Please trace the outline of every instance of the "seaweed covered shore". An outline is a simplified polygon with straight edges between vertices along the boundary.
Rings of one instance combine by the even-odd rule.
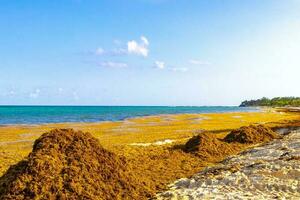
[[[72,199],[76,198],[89,199],[147,199],[155,196],[155,189],[151,188],[154,176],[146,173],[142,173],[132,164],[137,164],[134,160],[126,159],[115,154],[105,149],[100,145],[99,141],[90,134],[70,129],[56,129],[42,135],[40,138],[35,141],[32,151],[26,159],[11,167],[0,179],[0,199]],[[245,127],[232,131],[223,139],[217,137],[212,133],[203,133],[193,137],[180,149],[186,154],[190,154],[200,161],[211,162],[219,161],[226,157],[237,153],[249,145],[269,141],[280,136],[268,128],[261,125]],[[143,169],[141,162],[139,166]],[[159,184],[155,186],[159,189]],[[172,171],[172,167],[168,170]]]
[[[57,124],[38,126],[28,126],[0,127],[1,134],[0,143],[0,168],[1,172],[0,185],[0,199],[38,199],[44,197],[48,199],[71,199],[78,196],[87,199],[147,199],[155,198],[156,194],[168,190],[168,185],[181,178],[189,178],[209,166],[213,166],[229,156],[235,155],[258,144],[265,143],[281,137],[291,127],[300,126],[299,115],[286,113],[273,112],[241,113],[172,115],[138,118],[120,122],[95,124]],[[279,135],[271,130],[280,130],[283,134]],[[99,177],[94,178],[98,173]],[[57,166],[53,164],[57,162]]]
[[[243,112],[227,113],[189,114],[153,116],[143,117],[116,122],[88,123],[71,123],[53,124],[31,125],[14,125],[0,126],[0,176],[10,167],[26,157],[31,152],[33,143],[37,139],[44,133],[56,128],[61,129],[71,128],[75,130],[81,130],[84,132],[89,132],[98,139],[103,147],[118,155],[128,157],[134,160],[140,160],[137,158],[148,156],[150,161],[155,160],[156,164],[160,159],[154,155],[164,156],[166,153],[171,155],[175,152],[177,157],[182,159],[175,159],[169,162],[183,166],[177,169],[175,179],[179,176],[190,176],[191,174],[186,172],[196,172],[202,168],[198,166],[202,164],[195,161],[194,157],[185,154],[183,155],[181,151],[170,151],[168,146],[178,146],[182,145],[190,138],[205,130],[210,131],[221,138],[230,131],[234,129],[252,124],[266,124],[272,126],[282,126],[288,123],[299,119],[298,113],[282,112],[277,112],[273,110],[262,110],[259,112],[251,112],[247,113]],[[163,143],[167,141],[171,142],[164,145],[155,145]],[[190,165],[182,163],[191,163]]]

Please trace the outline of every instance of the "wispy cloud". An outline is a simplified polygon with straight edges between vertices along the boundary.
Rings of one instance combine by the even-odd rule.
[[[189,62],[189,64],[196,65],[210,65],[211,63],[207,61],[204,61],[195,59],[191,59],[187,62]]]
[[[162,61],[155,61],[155,67],[159,69],[164,69],[165,67],[165,63]]]
[[[141,36],[141,39],[143,43],[144,44],[148,46],[150,44],[148,40],[145,36]]]
[[[11,90],[8,92],[8,96],[15,96],[16,95],[16,91],[15,90]]]
[[[103,48],[100,47],[96,49],[95,52],[96,55],[103,55],[105,52]]]
[[[38,98],[40,94],[40,89],[36,89],[35,91],[30,93],[29,96],[31,98]]]
[[[139,40],[131,40],[127,42],[127,46],[122,46],[122,42],[118,40],[114,40],[113,42],[117,47],[114,49],[108,50],[104,49],[101,47],[97,48],[94,52],[95,55],[103,56],[104,55],[112,56],[123,55],[135,55],[144,57],[148,57],[149,53],[149,47],[150,43],[148,39],[144,36],[141,36]],[[184,72],[188,71],[188,67],[181,67],[171,66],[167,65],[164,61],[158,60],[157,59],[154,63],[154,67],[161,70],[166,70],[176,72]],[[110,68],[123,68],[128,67],[127,63],[111,61],[106,61],[98,63],[97,64],[98,66]],[[194,59],[190,59],[188,62],[191,64],[196,65],[208,65],[211,63],[203,61]]]
[[[128,53],[127,49],[123,48],[117,48],[115,49],[114,49],[109,52],[108,51],[108,55],[116,56],[121,55],[127,55]]]
[[[14,95],[17,93],[13,90],[10,90],[9,93],[9,95],[13,96]]]
[[[12,97],[16,95],[17,94],[15,90],[12,89],[6,92],[1,93],[0,96],[8,97]]]
[[[150,43],[149,43],[148,39],[144,36],[141,36],[141,42],[136,42],[138,41],[132,40],[127,42],[127,49],[129,54],[133,54],[145,57],[149,56],[148,55],[149,51],[148,47]]]
[[[58,87],[58,93],[61,94],[64,92],[64,89],[60,87],[59,89]]]
[[[171,71],[178,72],[184,72],[188,71],[188,68],[184,67],[173,67],[168,69]]]
[[[101,56],[114,56],[127,55],[128,53],[127,49],[123,48],[117,48],[110,50],[106,50],[100,47],[98,47],[93,53],[94,55]]]
[[[127,67],[129,66],[125,63],[120,62],[106,61],[107,62],[102,62],[98,64],[98,65],[102,67],[117,68],[122,68]]]
[[[155,61],[154,65],[155,67],[156,68],[162,70],[166,70],[176,72],[184,72],[188,71],[188,68],[186,67],[179,67],[166,65],[165,62],[161,61]]]

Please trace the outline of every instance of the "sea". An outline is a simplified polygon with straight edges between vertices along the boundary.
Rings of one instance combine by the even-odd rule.
[[[0,106],[0,125],[25,124],[38,124],[55,123],[78,122],[90,122],[113,121],[118,121],[130,118],[155,115],[170,114],[199,113],[213,113],[236,112],[252,112],[258,111],[258,108],[249,107],[227,106]]]

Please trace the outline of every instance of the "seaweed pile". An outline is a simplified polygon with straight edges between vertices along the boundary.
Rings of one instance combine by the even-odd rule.
[[[248,126],[245,126],[235,130],[231,131],[224,139],[224,141],[231,143],[232,142],[246,143],[250,143],[254,144],[256,143],[267,142],[273,139],[277,139],[279,138],[278,134],[273,131],[269,128],[265,126],[261,125],[256,126],[252,125]]]
[[[56,129],[43,134],[40,138],[35,141],[32,152],[22,161],[10,167],[8,171],[0,178],[0,199],[140,199],[148,199],[154,196],[156,192],[160,191],[165,188],[168,184],[179,178],[191,175],[199,171],[209,163],[218,162],[230,155],[236,154],[250,145],[258,143],[265,142],[278,137],[276,133],[264,126],[250,126],[231,131],[224,139],[217,134],[206,132],[193,137],[182,148],[158,147],[149,147],[148,152],[138,147],[117,147],[127,152],[137,151],[134,154],[130,153],[125,158],[105,149],[100,145],[99,141],[90,134],[70,129]],[[117,149],[110,149],[113,151]]]
[[[270,141],[273,139],[279,138],[278,134],[267,127],[262,125],[254,126],[253,124],[249,126],[245,126],[238,129],[233,130],[222,139],[217,137],[216,134],[209,132],[204,132],[200,134],[193,137],[186,143],[184,148],[186,152],[194,154],[204,160],[209,161],[216,161],[224,159],[224,157],[235,154],[242,150],[242,148],[251,144],[256,144]]]
[[[32,152],[29,154],[28,158],[11,167],[0,179],[0,199],[137,199],[148,196],[146,188],[141,187],[134,175],[126,168],[127,164],[125,160],[111,152],[104,149],[99,143],[90,133],[86,133],[79,131],[77,132],[72,129],[56,129],[44,134],[35,141]]]
[[[209,132],[205,132],[191,138],[185,145],[185,151],[189,153],[193,153],[194,154],[203,160],[210,162],[212,161],[216,161],[224,158],[224,156],[233,154],[237,153],[240,149],[240,145],[232,145],[225,142],[221,139],[217,138],[215,134]]]

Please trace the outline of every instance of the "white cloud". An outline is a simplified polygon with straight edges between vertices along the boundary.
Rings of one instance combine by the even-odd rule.
[[[189,62],[190,64],[197,65],[210,65],[211,63],[207,61],[203,61],[194,59],[190,59]]]
[[[128,41],[127,46],[127,50],[129,54],[135,54],[141,56],[147,57],[149,52],[148,45],[149,47],[149,42],[147,38],[145,36],[141,36],[141,41],[139,44],[138,42],[134,40],[130,41]]]
[[[36,89],[35,91],[29,94],[30,98],[38,98],[40,94],[40,89]]]
[[[103,67],[118,68],[122,68],[127,67],[129,66],[125,63],[119,62],[117,62],[108,61],[106,62],[99,63],[99,66]]]
[[[112,49],[108,50],[101,48],[103,47],[99,47],[91,53],[95,54],[93,55],[104,56],[116,56],[123,55],[134,54],[140,56],[147,57],[149,52],[148,46],[150,45],[149,41],[145,36],[141,36],[140,39],[142,41],[138,42],[134,40],[128,41],[126,46],[122,45],[122,42],[118,40],[114,40],[113,43],[119,47]]]
[[[161,61],[155,61],[155,67],[159,69],[164,69],[165,67],[165,63]]]
[[[169,69],[172,71],[177,72],[184,72],[188,71],[188,68],[184,67],[174,67]]]
[[[141,39],[144,44],[148,46],[149,45],[149,41],[148,40],[145,36],[141,36]]]

